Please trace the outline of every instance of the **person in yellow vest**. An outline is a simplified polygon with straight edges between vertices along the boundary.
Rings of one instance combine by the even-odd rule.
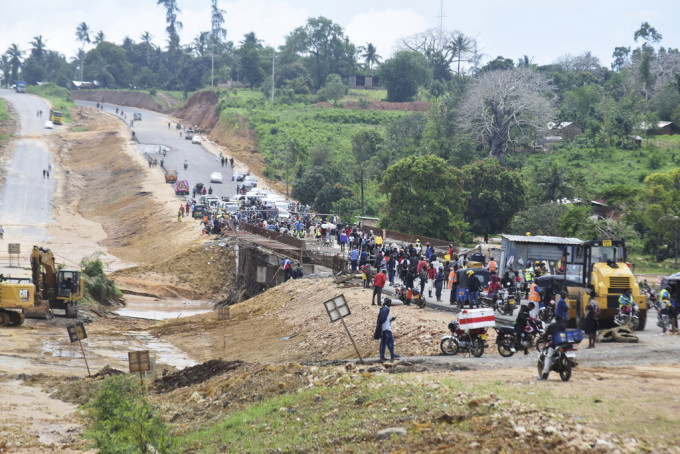
[[[490,274],[497,274],[497,264],[493,258],[492,258],[488,264],[488,269]]]
[[[377,246],[380,247],[382,245],[383,241],[383,239],[381,235],[380,234],[376,237],[375,241]]]
[[[529,294],[529,299],[530,303],[534,303],[535,308],[532,312],[536,312],[541,302],[540,287],[534,282],[531,283]],[[536,315],[532,313],[532,317],[535,317]]]

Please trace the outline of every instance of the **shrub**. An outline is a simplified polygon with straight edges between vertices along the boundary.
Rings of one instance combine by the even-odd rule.
[[[103,381],[99,391],[93,401],[85,406],[86,415],[90,423],[90,427],[85,433],[85,437],[93,440],[95,445],[103,454],[114,453],[138,453],[157,452],[164,453],[171,452],[173,448],[173,442],[169,429],[146,398],[139,382],[133,375],[116,375],[108,378]]]
[[[80,264],[84,274],[85,288],[86,293],[89,298],[99,303],[108,305],[122,302],[122,292],[116,287],[115,282],[107,277],[104,272],[104,265],[100,258],[103,252],[97,252],[82,259]]]

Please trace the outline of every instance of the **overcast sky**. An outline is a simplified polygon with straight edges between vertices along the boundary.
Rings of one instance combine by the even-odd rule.
[[[486,62],[500,55],[516,60],[526,53],[536,64],[547,64],[566,54],[579,55],[588,49],[608,67],[614,47],[634,45],[632,37],[642,22],[647,21],[663,35],[662,46],[680,48],[680,0],[657,0],[653,2],[626,0],[576,0],[560,2],[541,0],[444,0],[444,27],[478,38]],[[440,0],[332,0],[218,0],[219,7],[226,11],[226,25],[228,39],[238,43],[245,33],[252,31],[268,45],[280,45],[295,27],[303,25],[308,17],[322,15],[343,26],[351,41],[357,45],[373,42],[382,58],[390,56],[398,39],[439,25]],[[107,40],[119,44],[126,35],[137,41],[144,31],[150,31],[155,44],[166,47],[165,10],[153,0],[2,0],[0,11],[0,54],[14,42],[28,52],[33,36],[42,35],[49,49],[61,52],[70,60],[80,46],[74,37],[78,23],[86,22],[92,31],[91,36],[102,29]],[[178,18],[184,26],[180,34],[182,44],[189,43],[201,31],[210,30],[210,0],[176,0],[181,11]]]

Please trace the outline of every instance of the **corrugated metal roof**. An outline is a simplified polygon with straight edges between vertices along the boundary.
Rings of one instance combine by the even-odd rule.
[[[502,237],[507,239],[510,241],[518,243],[550,244],[556,244],[579,245],[583,244],[583,241],[577,238],[567,237],[543,236],[539,235],[535,236],[507,235],[502,235]]]

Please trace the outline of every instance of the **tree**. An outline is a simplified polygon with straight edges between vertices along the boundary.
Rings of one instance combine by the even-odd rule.
[[[17,44],[11,44],[6,53],[8,63],[11,70],[11,81],[16,82],[18,79],[18,73],[19,69],[22,65],[22,59],[25,52],[21,50]]]
[[[96,45],[104,41],[105,41],[105,36],[104,32],[100,30],[95,36],[94,40],[93,41],[95,45]]]
[[[356,52],[354,45],[350,43],[341,26],[322,16],[315,18],[308,18],[306,25],[295,29],[291,34],[286,37],[286,43],[284,47],[282,58],[286,64],[292,55],[302,55],[305,63],[313,80],[314,88],[321,87],[328,75],[333,73],[342,74],[348,74]]]
[[[192,43],[192,49],[198,58],[204,58],[210,44],[210,33],[203,31],[198,34],[194,39]]]
[[[353,199],[355,195],[351,188],[342,185],[338,183],[335,184],[325,183],[317,193],[313,205],[316,212],[324,214],[331,214],[333,204],[342,199]]]
[[[347,87],[343,83],[340,75],[336,74],[330,74],[327,78],[324,87],[318,91],[317,95],[321,101],[333,100],[334,106],[337,107],[337,101],[345,96],[347,92]]]
[[[41,35],[37,35],[39,36],[35,36],[31,42],[32,49],[31,50],[31,56],[39,61],[41,61],[45,59],[46,45],[45,41]]]
[[[241,79],[251,87],[260,85],[264,79],[264,73],[261,67],[260,61],[260,57],[263,47],[261,41],[256,36],[253,31],[245,35],[237,52],[239,58],[239,62]]]
[[[472,47],[472,39],[466,36],[459,32],[455,37],[452,43],[450,44],[454,51],[454,55],[457,55],[457,74],[460,78],[460,65],[463,58],[463,54],[467,54],[471,51]]]
[[[179,39],[178,30],[181,30],[183,26],[182,22],[177,20],[177,13],[181,12],[177,5],[177,0],[157,0],[157,5],[162,5],[166,10],[166,21],[167,25],[166,29],[169,38],[168,43],[169,43],[168,48],[170,51],[179,49],[180,37]]]
[[[539,180],[539,184],[541,188],[540,200],[543,202],[558,202],[564,199],[568,199],[572,197],[575,189],[570,185],[567,182],[566,172],[564,167],[559,165],[557,161],[549,162],[545,171],[541,172],[542,176]]]
[[[368,70],[368,71],[372,73],[372,66],[380,63],[381,56],[377,54],[377,50],[375,46],[371,43],[367,43],[365,47],[361,48],[362,54],[361,52],[361,57],[364,58],[364,61]]]
[[[680,229],[680,168],[676,168],[668,172],[651,174],[645,178],[645,195],[644,199],[647,203],[645,215],[649,230],[646,235],[648,244],[658,245],[655,252],[664,244],[675,244],[679,241]],[[676,261],[679,253],[677,246],[675,251]]]
[[[562,218],[568,210],[568,205],[564,204],[550,203],[544,204],[530,205],[528,209],[516,214],[509,227],[509,233],[519,235],[524,235],[528,233],[535,235],[562,236],[563,233],[560,227]]]
[[[296,179],[292,189],[291,196],[306,205],[312,205],[320,188],[322,183],[334,185],[341,182],[341,178],[340,173],[336,169],[329,166],[311,166],[304,172],[302,176]]]
[[[508,70],[514,68],[514,64],[513,60],[509,58],[505,58],[499,55],[496,59],[490,61],[486,64],[479,70],[479,74],[488,72]]]
[[[383,140],[381,135],[376,130],[363,130],[356,133],[352,138],[352,148],[355,158],[356,164],[359,170],[359,178],[361,197],[361,216],[365,215],[364,190],[364,179],[365,163],[375,155]]]
[[[628,57],[631,49],[628,47],[619,46],[614,49],[612,56],[614,60],[611,64],[611,68],[615,71],[619,71],[625,66],[628,61]]]
[[[403,48],[412,51],[419,52],[427,58],[433,71],[433,78],[436,80],[450,80],[450,65],[458,58],[458,73],[460,76],[460,61],[467,61],[462,56],[468,54],[474,49],[476,53],[477,44],[475,40],[466,36],[460,32],[456,31],[445,31],[438,28],[432,28],[420,33],[415,34],[403,39],[401,43]]]
[[[218,7],[217,0],[211,0],[211,86],[214,86],[214,63],[215,45],[219,46],[225,38],[226,40],[227,32],[223,25],[225,21],[224,16],[226,12]]]
[[[427,155],[407,157],[397,162],[386,171],[380,185],[380,191],[387,195],[388,199],[382,209],[380,226],[406,233],[426,235],[450,241],[458,241],[464,238],[467,232],[467,225],[463,219],[468,194],[463,189],[463,176],[461,171],[450,166],[442,158]]]
[[[420,53],[411,51],[400,51],[381,65],[380,70],[380,76],[387,89],[387,97],[389,102],[398,102],[411,101],[415,97],[420,86],[427,86],[432,80],[432,71],[429,66],[428,60]]]
[[[84,47],[85,43],[92,43],[89,34],[89,28],[86,22],[82,22],[77,26],[76,33],[77,41],[81,42],[81,51],[84,51]],[[84,62],[84,58],[81,58],[80,78],[81,82],[83,80]],[[84,52],[80,54],[84,56]]]
[[[537,133],[545,129],[554,114],[549,99],[552,89],[545,77],[529,69],[514,69],[510,70],[487,72],[481,75],[467,93],[460,109],[460,113],[463,127],[471,136],[476,137],[480,144],[489,149],[490,156],[503,160],[509,144],[517,143],[523,140],[527,141],[535,137]]]
[[[518,172],[502,167],[496,159],[484,159],[465,166],[462,170],[464,180],[463,185],[464,189],[471,194],[468,201],[465,219],[470,225],[474,233],[484,234],[486,242],[490,233],[504,231],[515,214],[525,208],[527,199],[526,189],[521,176]]]

